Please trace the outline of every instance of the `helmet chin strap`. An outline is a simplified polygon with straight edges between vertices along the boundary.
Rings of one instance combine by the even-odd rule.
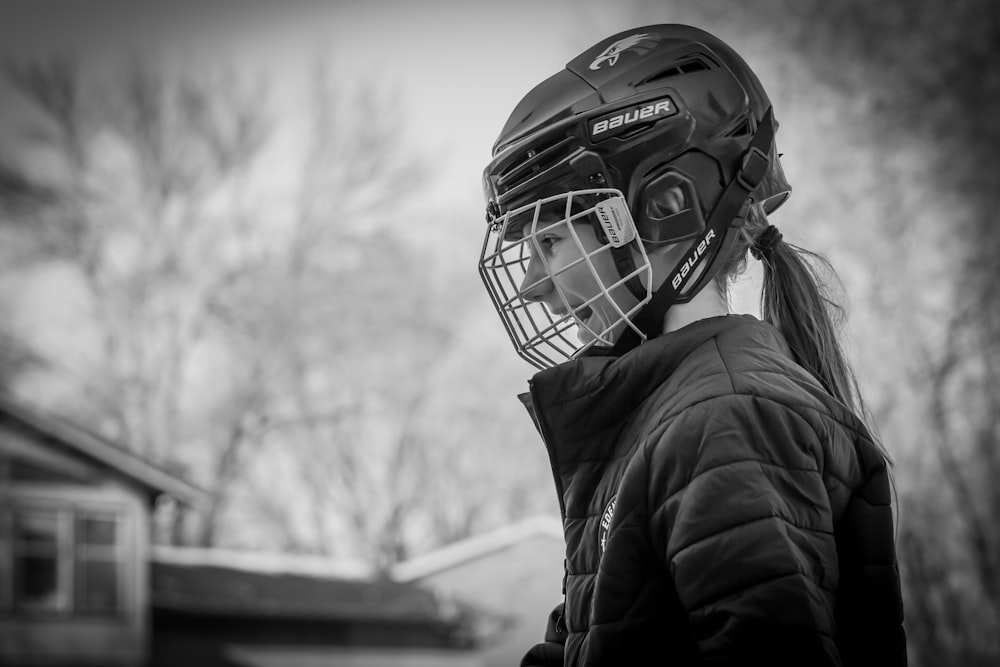
[[[637,274],[637,266],[635,261],[628,246],[610,248],[611,255],[619,275],[623,277],[631,275],[632,276],[625,281],[625,285],[634,297],[640,301],[646,298],[648,292]]]
[[[701,266],[712,266],[720,252],[728,252],[735,238],[734,233],[744,222],[750,194],[759,184],[768,170],[768,154],[772,148],[774,133],[772,110],[769,106],[762,119],[757,131],[744,155],[740,169],[724,190],[707,219],[704,231],[694,240],[684,258],[673,267],[662,284],[653,294],[650,301],[639,313],[633,322],[648,340],[661,335],[666,311],[676,303],[688,300],[700,291],[715,273],[703,270],[691,288],[689,295],[682,296]],[[642,337],[630,327],[626,327],[616,343],[608,352],[591,349],[594,355],[620,356],[642,343]]]

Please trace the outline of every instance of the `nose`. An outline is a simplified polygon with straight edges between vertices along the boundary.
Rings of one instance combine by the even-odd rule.
[[[532,251],[528,264],[527,270],[519,289],[520,296],[525,300],[534,302],[541,301],[552,291],[553,287],[551,279],[540,258]]]

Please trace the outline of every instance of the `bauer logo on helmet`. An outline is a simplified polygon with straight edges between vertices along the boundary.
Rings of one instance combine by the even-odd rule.
[[[668,96],[662,99],[627,108],[612,115],[604,116],[592,122],[590,131],[592,140],[608,138],[617,134],[614,130],[627,127],[637,122],[656,120],[660,118],[675,115],[678,111]]]

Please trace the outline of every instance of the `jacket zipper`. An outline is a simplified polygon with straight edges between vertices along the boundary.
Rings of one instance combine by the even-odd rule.
[[[558,463],[552,437],[547,428],[537,399],[533,380],[528,380],[529,394],[531,398],[532,417],[546,446],[549,457],[551,470],[556,488],[561,524],[565,528],[566,513],[562,482],[558,470]]]
[[[545,444],[556,489],[561,525],[565,532],[566,513],[562,482],[558,470],[558,463],[553,440],[546,426],[535,391],[533,379],[529,379],[528,383],[531,402],[531,416]],[[564,556],[564,570],[561,585],[561,591],[564,603],[567,590],[568,568],[568,561]],[[562,634],[566,630],[564,617],[560,616],[557,620],[556,627],[557,633]]]

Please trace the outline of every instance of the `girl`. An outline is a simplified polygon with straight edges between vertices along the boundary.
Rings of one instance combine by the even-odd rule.
[[[528,651],[522,665],[905,665],[906,653],[886,456],[864,425],[854,380],[804,252],[786,243],[767,218],[791,193],[774,144],[775,123],[768,97],[750,67],[730,47],[706,32],[683,25],[656,25],[631,30],[603,40],[533,89],[516,107],[502,131],[484,175],[488,228],[479,271],[519,355],[540,369],[523,397],[549,450],[566,537],[564,599],[553,612],[544,641]],[[763,320],[728,313],[727,285],[746,265],[749,255],[764,264]]]

